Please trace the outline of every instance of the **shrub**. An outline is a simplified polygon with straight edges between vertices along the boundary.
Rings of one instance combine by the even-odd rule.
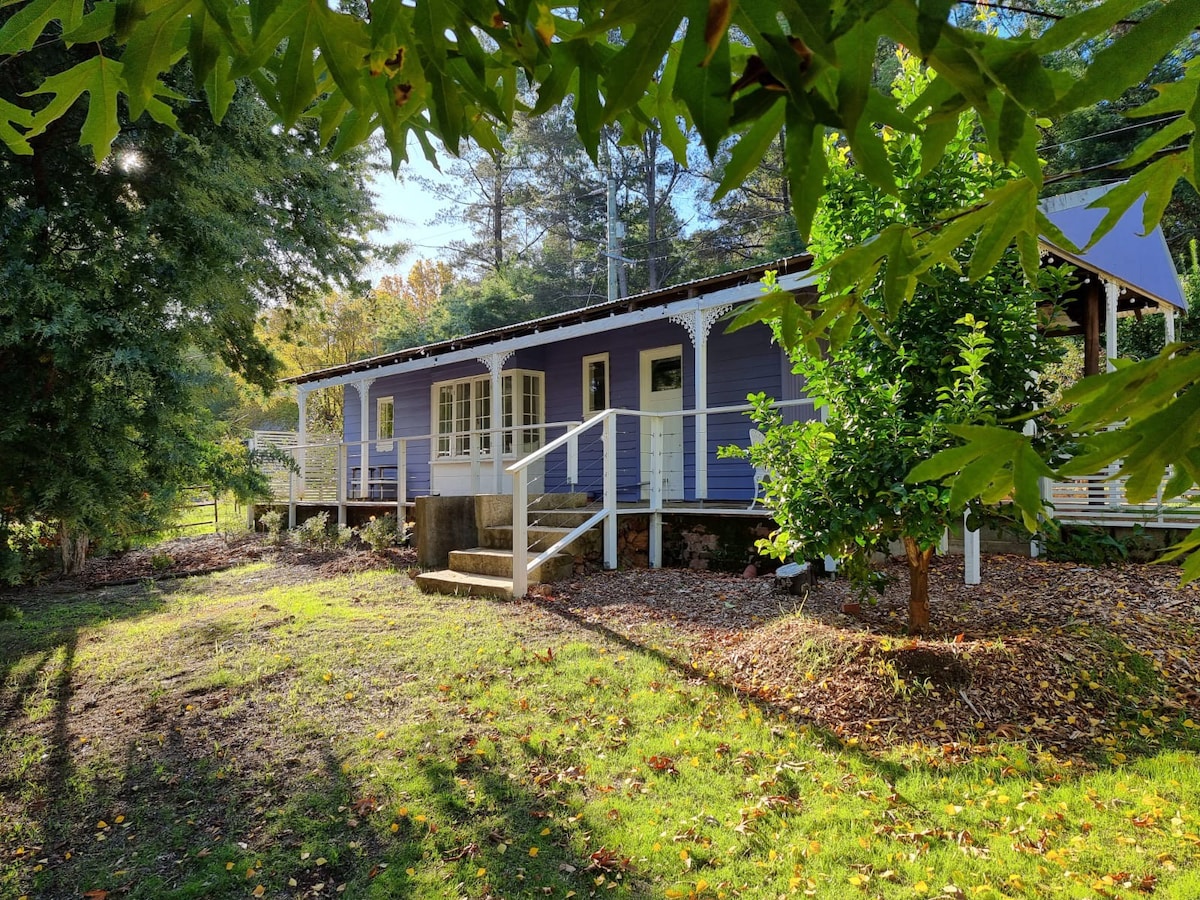
[[[320,512],[310,517],[298,526],[293,533],[293,539],[299,545],[312,547],[316,549],[328,549],[334,541],[329,529],[329,517],[327,512]]]
[[[347,546],[355,536],[355,530],[344,524],[337,524],[332,537],[333,545],[339,548],[343,548]]]
[[[268,541],[273,544],[281,544],[283,539],[283,513],[277,510],[271,510],[264,513],[259,517],[258,522],[265,530],[268,536]]]
[[[1116,538],[1109,529],[1089,526],[1063,526],[1056,531],[1044,536],[1046,558],[1063,563],[1079,563],[1083,565],[1115,565],[1126,562],[1129,557],[1129,542]]]
[[[400,526],[393,515],[389,514],[380,517],[373,517],[359,529],[358,534],[361,540],[368,545],[373,552],[379,553],[394,545],[403,544],[407,539],[407,525]]]
[[[13,586],[34,581],[53,568],[57,557],[55,550],[57,542],[56,527],[50,523],[39,520],[26,522],[6,521],[0,518],[0,584]]]

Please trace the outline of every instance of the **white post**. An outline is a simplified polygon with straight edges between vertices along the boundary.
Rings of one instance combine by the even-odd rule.
[[[695,390],[694,409],[708,409],[707,382],[707,342],[708,332],[711,322],[703,311],[697,310],[695,314],[694,335],[694,366]],[[707,498],[708,463],[708,441],[707,414],[699,413],[695,416],[694,435],[695,471],[695,499],[702,500]]]
[[[1175,323],[1175,314],[1173,308],[1168,307],[1164,311],[1164,320],[1165,344],[1169,345],[1175,342],[1176,338]]]
[[[521,469],[513,473],[513,542],[512,571],[513,597],[519,599],[528,592],[528,491],[525,470]]]
[[[1117,302],[1120,289],[1116,283],[1109,281],[1104,282],[1106,305],[1106,343],[1107,371],[1114,371],[1115,367],[1111,361],[1117,358]]]
[[[295,529],[297,522],[297,510],[295,490],[296,473],[289,470],[288,525],[289,529]]]
[[[397,439],[397,524],[403,524],[406,520],[407,487],[406,483],[407,449],[407,441],[403,439]]]
[[[469,442],[471,485],[471,490],[474,495],[480,493],[480,475],[481,463],[479,455],[481,438],[482,436],[479,431],[473,430],[468,434]]]
[[[607,514],[604,521],[604,568],[614,570],[617,566],[617,452],[616,413],[610,413],[606,416],[603,426],[603,497],[604,507]]]
[[[370,389],[374,379],[370,378],[353,383],[358,392],[360,400],[360,425],[359,440],[364,443],[363,453],[367,453],[368,448],[364,445],[371,439],[370,422],[370,408],[369,399]],[[362,461],[365,468],[367,460],[365,455]]]
[[[494,480],[493,493],[500,494],[503,490],[503,443],[500,429],[503,415],[502,394],[502,367],[509,354],[493,353],[488,364],[491,380],[491,410],[490,415],[491,425],[490,440]],[[514,384],[513,408],[515,417],[518,399],[515,395],[516,385]],[[516,440],[514,435],[514,447],[516,447]]]
[[[360,455],[360,497],[364,499],[370,499],[369,476],[370,449],[370,405],[369,400],[370,388],[373,383],[374,378],[368,378],[352,383],[359,395],[360,405],[359,451]]]
[[[653,568],[660,568],[662,564],[662,516],[661,512],[663,504],[663,442],[664,422],[662,416],[654,416],[650,422],[650,446],[651,458],[650,513],[648,544],[649,565]]]
[[[967,527],[967,515],[964,514],[963,524],[964,530],[964,583],[968,585],[976,585],[980,583],[980,536],[978,530],[972,530]]]
[[[1040,558],[1044,551],[1043,542],[1041,538],[1035,536],[1031,538],[1029,545],[1029,554],[1031,559],[1035,559]],[[1039,482],[1046,483],[1047,479],[1042,478]],[[1044,493],[1049,488],[1044,488],[1043,491]]]
[[[1051,499],[1051,480],[1042,476],[1038,481],[1039,489],[1039,497],[1044,507]],[[1033,536],[1030,541],[1029,552],[1031,559],[1039,558],[1042,554],[1044,549],[1040,538]],[[1030,418],[1023,426],[1023,434],[1030,437],[1036,436],[1037,430],[1036,423]],[[1039,514],[1039,521],[1043,520]]]
[[[567,479],[572,488],[579,482],[578,468],[578,437],[572,434],[567,443]]]
[[[299,469],[299,495],[302,499],[304,495],[305,448],[308,444],[307,423],[307,397],[310,389],[298,384],[297,389],[298,417],[297,436],[298,449],[294,458]],[[294,503],[296,491],[294,487],[290,485],[289,489],[290,497],[289,502]],[[294,521],[289,527],[294,527]]]
[[[336,495],[338,507],[338,525],[347,525],[348,460],[348,444],[343,440],[338,446],[337,455],[337,470],[335,474],[337,478],[337,486]]]

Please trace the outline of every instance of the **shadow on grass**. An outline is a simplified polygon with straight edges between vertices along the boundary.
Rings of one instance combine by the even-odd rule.
[[[571,623],[581,630],[590,632],[629,651],[653,658],[686,680],[699,680],[722,696],[755,708],[767,719],[785,718],[799,725],[806,725],[811,733],[825,748],[860,759],[888,783],[892,784],[906,773],[905,766],[870,753],[861,748],[849,746],[830,730],[812,719],[794,714],[788,703],[768,701],[723,679],[716,677],[703,677],[692,667],[660,649],[636,642],[625,635],[600,623],[583,617],[560,604],[536,601],[540,608]]]
[[[1075,752],[1096,766],[1105,767],[1170,750],[1200,752],[1200,730],[1184,722],[1200,710],[1200,694],[1193,692],[1192,705],[1155,669],[1151,655],[1140,652],[1119,635],[1093,626],[1088,640],[1097,651],[1089,658],[1100,687],[1081,689],[1072,699],[1078,706],[1060,713],[1064,721],[1070,714],[1084,722],[1096,716],[1119,735],[1119,744],[1079,745]],[[908,772],[907,764],[887,758],[887,743],[873,747],[845,741],[826,724],[793,712],[800,701],[773,700],[711,673],[704,682],[725,696],[753,706],[769,718],[781,718],[803,726],[828,749],[860,760],[891,784]],[[573,611],[563,603],[533,599],[539,608],[607,641],[658,660],[685,679],[702,678],[701,674],[676,654],[640,642],[594,618]],[[857,662],[863,688],[870,690],[878,661],[895,658],[898,669],[907,654],[937,656],[938,671],[929,679],[946,679],[953,664],[964,686],[970,683],[970,671],[954,652],[878,648],[878,653]],[[986,740],[954,742],[952,731],[928,743],[926,757],[942,757],[947,746],[956,764],[991,769]],[[915,689],[893,701],[894,714],[928,718],[931,733],[936,718],[949,718],[947,699]],[[1007,727],[1003,743],[1036,760],[1045,748],[1062,754],[1062,749],[1043,742],[1044,735],[1036,730],[1025,737],[1019,727]],[[1042,651],[1030,664],[1041,664],[1048,655],[1064,667],[1064,693],[1072,680],[1090,681],[1070,668],[1084,665],[1047,637]],[[996,646],[1027,644],[1039,634],[1038,629],[1024,630],[1014,623],[995,634]],[[1014,659],[1006,683],[996,683],[1007,700],[1020,696],[1021,680],[1029,673]],[[821,627],[832,627],[848,637],[882,637],[858,622],[841,626],[825,619]],[[1017,726],[1028,724],[1018,716],[1025,707],[1017,703],[1008,712]],[[948,683],[949,702],[958,704],[959,684]],[[922,673],[903,673],[909,683],[923,682]],[[1055,680],[1053,672],[1036,670],[1040,678]],[[853,640],[838,641],[838,648],[853,646]],[[1147,737],[1145,723],[1156,727]],[[995,698],[986,695],[980,700],[990,704]],[[931,647],[945,646],[945,642],[928,642]],[[983,757],[974,758],[979,748],[985,749]]]
[[[549,812],[559,813],[557,794],[525,779],[525,753],[516,740],[484,735],[485,724],[463,720],[451,703],[439,708],[437,718],[414,726],[399,744],[356,744],[336,720],[292,721],[275,699],[286,687],[277,676],[265,694],[258,680],[239,685],[105,692],[95,705],[86,672],[77,670],[76,654],[90,624],[153,609],[153,604],[102,598],[76,620],[66,611],[4,644],[5,652],[28,661],[4,706],[6,721],[19,720],[29,697],[43,695],[44,712],[35,724],[45,753],[28,769],[21,794],[33,801],[4,824],[22,820],[0,843],[23,843],[24,853],[6,885],[0,871],[0,894],[67,898],[97,891],[129,898],[243,898],[262,886],[267,897],[330,896],[396,898],[529,896],[586,894],[605,869],[588,869],[590,848],[558,829],[552,837],[542,836]],[[621,872],[625,896],[651,896]],[[81,742],[103,717],[107,720],[105,733]],[[473,752],[478,737],[490,748],[487,757]]]

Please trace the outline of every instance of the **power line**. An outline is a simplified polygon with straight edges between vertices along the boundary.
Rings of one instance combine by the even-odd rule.
[[[956,0],[957,5],[963,6],[980,7],[1022,14],[1037,18],[1055,21],[1060,21],[1068,17],[1067,15],[1023,7],[1001,2],[986,2],[986,0]],[[1126,19],[1119,19],[1113,25],[1134,26],[1140,24],[1140,20]]]
[[[1041,151],[1055,149],[1090,140],[1094,140],[1129,131],[1175,121],[1179,119],[1181,115],[1172,115],[1144,122],[1136,123],[1107,131],[1089,135],[1053,144],[1039,146],[1036,150]]]

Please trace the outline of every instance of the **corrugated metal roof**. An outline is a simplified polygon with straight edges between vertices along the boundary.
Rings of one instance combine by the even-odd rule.
[[[283,379],[284,383],[301,384],[350,373],[364,371],[407,360],[492,343],[500,340],[548,330],[561,326],[603,318],[616,313],[663,305],[692,296],[758,280],[766,270],[775,270],[781,275],[807,270],[811,266],[812,258],[809,254],[798,254],[767,263],[754,266],[612,301],[606,301],[569,311],[451,339],[405,349]]]

